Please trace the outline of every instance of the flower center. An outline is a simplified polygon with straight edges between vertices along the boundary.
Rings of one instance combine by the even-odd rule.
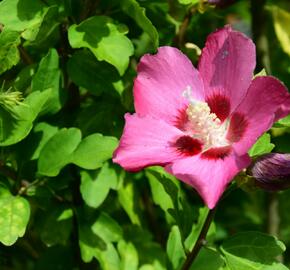
[[[226,134],[228,125],[229,124],[225,121],[222,123],[215,113],[211,113],[210,108],[206,102],[196,101],[192,96],[191,91],[191,87],[187,86],[186,90],[184,91],[183,96],[188,99],[189,105],[186,111],[189,121],[190,132],[192,137],[200,140],[204,145],[204,151],[212,147],[222,147],[230,145],[226,138]]]

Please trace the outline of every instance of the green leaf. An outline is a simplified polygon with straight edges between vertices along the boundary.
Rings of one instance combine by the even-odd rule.
[[[20,55],[17,47],[20,43],[20,34],[14,31],[5,30],[0,33],[0,64],[1,62],[0,69],[0,74],[1,74],[7,70],[8,70],[18,63],[20,59]]]
[[[157,186],[158,190],[152,190],[154,202],[160,205],[162,209],[167,210],[173,207],[178,208],[178,199],[179,187],[174,177],[171,175],[165,172],[163,168],[159,167],[152,167],[146,170],[146,175],[150,180],[149,181],[151,182],[157,179],[162,186],[163,187],[163,191],[160,185]],[[162,198],[157,197],[161,194]],[[164,201],[160,201],[163,200],[164,198]]]
[[[118,71],[120,75],[123,75],[128,66],[129,62],[129,58],[133,53],[134,49],[131,42],[120,29],[118,25],[114,24],[109,17],[101,16],[96,16],[87,19],[78,25],[72,25],[69,29],[68,33],[70,45],[74,48],[80,48],[84,47],[89,48],[98,60],[101,61],[103,60],[115,66]]]
[[[283,243],[272,236],[263,233],[257,232],[242,232],[244,233],[239,233],[226,240],[221,247],[221,250],[224,255],[226,259],[226,262],[230,270],[242,270],[246,269],[253,270],[287,269],[282,265],[276,262],[276,257],[285,251],[285,247]]]
[[[275,123],[275,127],[290,127],[290,115],[287,116],[281,119]]]
[[[266,133],[261,136],[248,152],[251,157],[256,156],[257,156],[271,152],[275,146],[275,145],[271,143],[271,135]]]
[[[73,82],[77,85],[85,88],[91,93],[95,95],[100,95],[104,91],[115,91],[113,83],[119,80],[119,75],[114,67],[104,62],[97,61],[90,51],[82,50],[74,53],[72,57],[68,60],[67,68],[69,76]]]
[[[85,169],[95,169],[101,167],[104,162],[112,157],[112,154],[117,145],[117,140],[113,137],[102,136],[101,134],[93,134],[81,140],[81,131],[76,128],[70,128],[68,129],[64,128],[57,132],[54,136],[50,138],[40,151],[38,163],[38,172],[43,175],[52,176],[58,175],[61,169],[69,163],[73,163]]]
[[[290,28],[288,27],[290,24],[290,13],[274,5],[269,7],[270,12],[271,11],[273,18],[274,22],[274,26],[277,37],[281,45],[281,46],[285,53],[287,53],[290,57]]]
[[[40,153],[43,147],[49,140],[52,137],[59,131],[58,127],[54,126],[51,125],[45,122],[41,122],[36,124],[33,130],[32,139],[30,139],[37,143],[36,147],[34,150],[31,155],[31,160],[35,160],[39,158]],[[38,137],[42,136],[41,137],[41,138]]]
[[[190,268],[190,270],[222,270],[222,268],[221,268],[225,263],[221,255],[217,252],[213,250],[209,249],[203,247],[198,254],[198,255],[194,261]]]
[[[4,104],[0,103],[0,146],[6,146],[14,144],[20,141],[26,137],[29,133],[33,126],[33,122],[39,113],[42,107],[48,99],[50,95],[50,90],[46,90],[48,91],[42,92],[37,91],[32,93],[22,102],[18,104],[7,106]]]
[[[137,250],[138,254],[140,269],[167,270],[166,263],[166,254],[161,246],[155,242],[152,241],[152,236],[150,232],[144,229],[140,226],[125,226],[124,239],[133,243]]]
[[[261,76],[267,76],[267,73],[265,68],[263,68],[263,69],[256,74],[255,74],[254,78]]]
[[[137,195],[136,190],[134,187],[133,183],[128,181],[128,183],[124,184],[118,191],[118,199],[123,208],[126,212],[130,219],[132,223],[137,225],[141,225],[141,221],[136,207],[138,203]]]
[[[39,64],[39,66],[32,80],[31,87],[31,91],[39,91],[43,92],[47,90],[51,90],[51,94],[49,99],[46,103],[42,109],[42,114],[48,113],[53,114],[59,111],[62,107],[64,95],[61,95],[60,82],[59,58],[56,50],[51,48],[47,55],[42,58]]]
[[[117,242],[122,239],[122,235],[123,235],[122,229],[118,223],[107,214],[104,212],[102,212],[96,221],[91,227],[93,232],[101,238],[107,243],[112,242]]]
[[[79,129],[73,128],[68,129],[64,128],[57,133],[45,144],[40,153],[38,163],[38,172],[43,175],[52,176],[58,175],[62,167],[66,165],[71,162],[71,157],[73,152],[74,152],[81,141],[81,133]]]
[[[3,187],[0,187],[0,242],[7,246],[13,245],[17,241],[18,237],[22,237],[24,234],[29,220],[30,214],[30,206],[27,200],[19,196],[14,196],[7,190]]]
[[[199,0],[178,0],[179,3],[185,5],[190,5],[188,4],[194,5],[199,3],[201,1]]]
[[[167,213],[169,209],[173,209],[174,207],[173,202],[170,196],[165,190],[163,186],[158,179],[158,176],[159,178],[161,174],[165,174],[163,168],[157,168],[157,166],[155,170],[149,169],[146,170],[145,173],[149,181],[150,187],[151,187],[152,197],[155,204],[159,205],[164,212]],[[171,216],[169,215],[169,220]]]
[[[86,171],[81,171],[81,181],[80,190],[82,197],[88,206],[95,208],[100,206],[106,198],[111,188],[116,190],[118,181],[116,173],[114,169],[110,168],[106,163],[100,170],[92,172]]]
[[[120,255],[121,257],[121,266],[120,270],[137,270],[138,268],[138,254],[136,249],[132,243],[127,243],[123,240],[120,240],[117,247]]]
[[[188,252],[192,250],[192,249],[195,245],[199,235],[201,231],[207,217],[210,210],[206,207],[204,207],[199,209],[199,214],[197,223],[194,223],[192,226],[191,232],[190,233],[185,240],[184,244],[186,249]],[[210,227],[207,234],[207,240],[213,235],[215,234],[215,227],[214,223],[211,223]]]
[[[96,169],[102,166],[103,162],[104,162],[112,157],[113,152],[117,146],[118,141],[115,137],[104,136],[100,134],[91,134],[82,140],[81,142],[75,150],[71,158],[71,162],[83,168],[88,169]]]
[[[106,243],[98,236],[94,234],[90,225],[83,222],[79,225],[79,244],[81,255],[82,260],[87,263],[91,261],[94,257],[97,258],[97,257],[101,252],[106,250]]]
[[[85,262],[90,262],[94,257],[98,260],[101,266],[101,269],[108,270],[120,270],[120,259],[116,250],[112,243],[104,242],[98,235],[93,232],[92,227],[88,224],[81,223],[79,227],[79,242],[82,260]]]
[[[41,1],[27,0],[5,0],[0,3],[0,21],[5,27],[7,29],[14,31],[21,32],[21,36],[25,39],[31,41],[35,40],[38,34],[42,34],[43,36],[44,31],[39,33],[41,27],[46,17],[51,17],[51,14],[47,14],[51,12],[55,14],[57,10],[57,6],[46,7]]]
[[[179,268],[186,257],[185,253],[183,248],[181,235],[178,226],[174,225],[171,229],[167,243],[167,249],[166,247],[168,257],[173,267],[173,269],[179,269]]]
[[[122,0],[121,3],[122,10],[128,15],[134,19],[137,24],[142,30],[148,34],[152,42],[155,49],[157,49],[159,45],[159,38],[158,33],[156,29],[152,23],[148,18],[145,13],[145,8],[141,7],[137,1],[135,0]]]
[[[62,206],[58,206],[53,209],[49,209],[50,211],[44,213],[44,218],[40,227],[39,228],[40,232],[40,236],[43,242],[48,246],[56,245],[57,244],[61,244],[65,245],[69,237],[72,230],[72,225],[73,212],[71,208],[64,207]]]

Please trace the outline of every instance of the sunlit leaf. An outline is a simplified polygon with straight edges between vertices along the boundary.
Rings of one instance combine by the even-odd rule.
[[[275,145],[271,143],[271,135],[266,133],[262,135],[252,147],[249,151],[249,155],[252,156],[257,156],[271,152],[275,146]]]
[[[0,66],[0,74],[11,68],[19,62],[20,58],[19,52],[17,47],[20,43],[20,38],[19,33],[18,33],[14,31],[5,30],[0,33],[0,61],[1,65]]]
[[[122,0],[121,2],[121,6],[124,12],[135,20],[139,27],[141,27],[149,36],[153,45],[156,49],[159,45],[159,39],[157,30],[148,18],[145,13],[145,8],[142,8],[136,0]]]
[[[269,8],[272,13],[274,22],[274,26],[276,34],[280,42],[282,48],[290,57],[290,27],[289,29],[290,21],[290,13],[285,10],[282,9],[277,6],[270,6]]]
[[[181,235],[178,227],[177,226],[173,226],[171,229],[167,243],[167,254],[170,261],[172,263],[173,269],[179,269],[183,261],[186,257],[185,253],[183,248]]]
[[[111,64],[116,67],[121,76],[123,75],[128,66],[129,62],[129,58],[133,53],[133,46],[130,40],[126,37],[124,32],[115,24],[112,21],[109,17],[101,16],[96,16],[88,19],[84,21],[78,25],[72,25],[69,30],[69,39],[70,43],[73,48],[80,48],[84,47],[89,48],[99,61],[103,60]]]
[[[14,196],[7,190],[1,186],[0,189],[0,242],[5,245],[9,246],[15,243],[20,236],[21,238],[24,234],[29,220],[30,214],[30,206],[27,200],[19,196]]]
[[[85,202],[91,207],[97,208],[100,204],[101,205],[106,198],[111,188],[116,190],[117,184],[117,176],[115,171],[111,168],[109,168],[108,164],[105,164],[100,170],[92,172],[86,171],[81,171],[81,180],[80,191]]]

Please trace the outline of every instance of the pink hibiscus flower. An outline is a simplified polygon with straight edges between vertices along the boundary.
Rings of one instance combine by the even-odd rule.
[[[125,114],[126,123],[119,145],[114,154],[113,161],[129,171],[138,171],[147,166],[156,165],[164,166],[166,171],[174,175],[179,179],[195,188],[209,208],[213,208],[229,183],[239,171],[247,167],[250,163],[250,159],[247,153],[258,137],[271,127],[274,121],[290,113],[290,96],[283,84],[275,78],[268,76],[264,76],[253,78],[253,72],[255,65],[255,47],[252,41],[240,32],[233,31],[229,25],[210,35],[203,50],[197,70],[193,66],[189,59],[177,49],[172,47],[161,47],[156,55],[147,55],[143,56],[138,66],[138,75],[134,83],[134,102],[136,113],[132,115]]]

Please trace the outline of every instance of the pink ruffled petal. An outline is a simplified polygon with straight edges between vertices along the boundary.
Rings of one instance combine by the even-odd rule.
[[[169,125],[165,122],[148,116],[141,117],[136,114],[131,115],[126,113],[125,118],[126,122],[122,137],[121,138],[120,143],[113,156],[113,162],[120,164],[125,169],[131,171],[136,171],[141,169],[144,167],[152,165],[164,165],[178,158],[182,157],[181,153],[179,153],[177,148],[174,144],[180,137],[184,135],[179,129]]]
[[[285,86],[278,80],[273,77],[267,76],[262,76],[254,79],[251,84],[245,98],[232,115],[230,119],[230,124],[227,137],[233,144],[233,146],[236,152],[241,155],[246,153],[256,141],[259,136],[260,136],[272,126],[275,120],[277,120],[282,116],[289,114],[290,112],[289,94]]]
[[[138,75],[134,83],[134,101],[136,112],[140,115],[149,115],[163,120],[174,125],[181,119],[184,118],[184,112],[189,102],[183,96],[183,92],[189,85],[192,90],[192,96],[198,100],[203,100],[203,86],[198,71],[195,69],[190,61],[182,52],[175,48],[171,47],[160,47],[156,55],[150,55],[148,54],[142,57],[139,65],[138,66]]]
[[[204,84],[204,89],[207,101],[212,110],[222,121],[228,117],[235,109],[239,104],[244,96],[245,96],[253,76],[253,71],[256,63],[255,46],[251,40],[241,33],[232,30],[230,26],[226,26],[210,35],[209,36],[206,42],[205,48],[203,49],[198,68]]]
[[[201,157],[201,155],[178,160],[170,164],[165,167],[168,172],[174,175],[179,179],[188,184],[194,187],[203,199],[205,203],[210,209],[214,208],[219,199],[229,183],[237,173],[248,166],[251,161],[247,154],[240,157],[232,153],[232,154],[222,159],[208,159]]]

